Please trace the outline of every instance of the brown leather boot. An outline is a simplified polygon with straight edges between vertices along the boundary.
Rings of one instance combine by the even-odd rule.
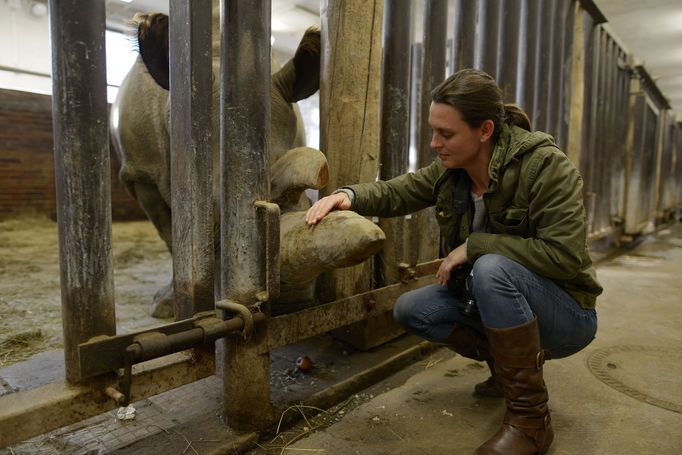
[[[488,340],[482,335],[475,330],[467,326],[456,324],[445,343],[448,347],[464,357],[479,361],[486,361],[489,367],[491,375],[487,380],[475,385],[475,392],[479,395],[485,397],[494,397],[498,398],[504,396],[503,389],[496,377],[495,373],[493,360],[489,351]]]
[[[486,329],[496,373],[504,389],[507,411],[502,425],[496,434],[477,449],[474,454],[485,455],[526,455],[545,454],[554,437],[548,406],[548,394],[543,378],[544,351],[540,347],[539,333],[536,319],[522,325],[506,329]]]

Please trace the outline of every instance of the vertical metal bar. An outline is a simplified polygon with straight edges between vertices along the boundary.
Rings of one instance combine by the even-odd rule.
[[[78,344],[98,335],[115,335],[116,330],[111,242],[111,192],[107,112],[104,34],[105,30],[105,2],[85,0],[49,0],[52,53],[53,96],[53,124],[61,287],[66,379],[72,383],[80,379]]]
[[[423,47],[421,79],[421,105],[420,128],[419,167],[424,167],[431,163],[434,157],[430,147],[430,128],[428,124],[428,116],[431,100],[430,91],[445,78],[445,46],[447,29],[447,0],[427,0],[424,15],[424,24]]]
[[[169,38],[170,60],[170,138],[173,241],[174,311],[176,320],[190,318],[197,312],[213,309],[214,276],[213,271],[213,221],[211,116],[212,112],[211,0],[170,0],[170,27]]]
[[[270,0],[258,0],[249,2],[225,1],[222,6],[221,89],[221,266],[221,298],[247,306],[255,304],[257,300],[255,295],[266,288],[266,276],[263,264],[265,250],[254,202],[269,199],[269,169],[268,162],[271,107],[270,88],[270,23],[271,7]],[[270,363],[269,353],[258,354],[258,344],[267,338],[266,327],[260,326],[254,340],[225,340],[223,364],[224,407],[227,424],[235,428],[261,428],[271,421],[272,414],[269,379]]]
[[[537,62],[536,57],[536,53],[538,30],[539,0],[523,0],[522,6],[520,30],[521,42],[519,50],[518,69],[518,82],[516,99],[521,106],[531,119],[533,118],[533,110],[535,87],[536,66]]]
[[[409,142],[410,104],[410,37],[412,0],[386,0],[384,8],[384,51],[383,62],[381,141],[380,145],[381,157],[380,178],[385,181],[407,172]],[[383,219],[380,222],[381,229],[388,235],[381,257],[382,263],[383,284],[397,283],[399,276],[398,264],[405,261],[405,219],[401,218]]]
[[[583,36],[575,38],[583,40],[584,56],[584,68],[583,72],[584,84],[584,99],[583,103],[584,109],[583,121],[581,139],[581,149],[579,169],[583,177],[585,184],[585,190],[586,194],[593,192],[591,180],[591,164],[594,159],[591,144],[591,140],[594,128],[593,123],[593,101],[595,98],[595,81],[594,77],[595,55],[594,43],[595,29],[594,21],[589,13],[583,11]]]
[[[614,40],[610,39],[608,54],[609,64],[607,102],[607,126],[610,132],[617,131],[616,126],[618,113],[616,104],[617,98],[618,60],[618,46]],[[619,204],[617,179],[618,173],[618,160],[610,159],[609,164],[610,171],[607,183],[608,195],[608,203],[604,215],[603,226],[605,230],[611,223],[611,214],[616,213]],[[608,134],[606,154],[612,158],[617,152],[618,134]]]
[[[381,159],[380,178],[384,180],[399,176],[405,172],[407,167],[407,153],[409,133],[409,126],[410,70],[410,38],[411,12],[412,0],[387,0],[384,9],[384,40],[382,108],[381,141]]]
[[[559,113],[560,87],[563,70],[562,63],[562,53],[563,49],[562,45],[563,23],[563,4],[570,3],[564,0],[552,0],[552,9],[550,35],[549,68],[549,72],[546,76],[549,82],[547,88],[547,96],[545,100],[546,106],[546,120],[544,130],[557,138],[558,132],[556,128],[556,120]]]
[[[499,32],[500,4],[500,0],[479,0],[479,31],[476,43],[476,67],[481,69],[494,77],[496,76]]]
[[[477,0],[455,0],[454,13],[454,32],[453,59],[455,72],[464,68],[469,68],[474,66],[476,35],[476,24]]]
[[[446,0],[427,0],[425,7],[421,74],[418,160],[418,168],[425,167],[433,161],[434,155],[430,147],[431,137],[428,119],[431,100],[430,91],[445,78],[445,48],[447,29],[447,19],[448,5]],[[438,229],[435,218],[429,209],[418,213],[413,216],[413,221],[419,231],[418,261],[424,262],[438,257]]]
[[[521,3],[517,0],[502,0],[499,24],[499,38],[497,58],[497,67],[496,80],[503,93],[503,100],[506,102],[516,102],[517,70],[519,51],[519,37],[521,13]]]
[[[610,204],[610,192],[609,185],[611,162],[608,152],[608,137],[609,131],[607,123],[608,115],[608,82],[610,67],[608,52],[609,44],[611,39],[605,29],[601,29],[602,38],[600,42],[600,77],[599,88],[598,134],[597,151],[599,158],[598,194],[595,215],[595,225],[598,231],[602,231],[608,224],[606,213]]]
[[[547,130],[547,99],[549,91],[550,61],[550,51],[551,41],[547,37],[551,36],[553,9],[553,0],[543,0],[540,3],[536,49],[535,86],[533,100],[533,115],[532,122],[535,129],[543,131]]]
[[[567,110],[566,106],[571,96],[571,85],[566,76],[568,73],[564,70],[571,67],[572,63],[572,50],[574,42],[575,2],[569,1],[563,1],[561,5],[562,28],[560,48],[560,58],[558,71],[557,104],[556,109],[555,128],[558,144],[562,150],[566,150],[569,130],[569,118],[566,114]]]

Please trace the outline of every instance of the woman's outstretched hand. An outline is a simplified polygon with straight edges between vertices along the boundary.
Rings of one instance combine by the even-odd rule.
[[[310,226],[316,225],[319,222],[332,210],[349,210],[351,207],[350,199],[347,193],[343,192],[339,192],[322,198],[315,203],[307,212],[305,218],[305,222]]]
[[[437,279],[439,284],[447,285],[450,279],[452,270],[461,265],[467,262],[466,245],[462,244],[450,252],[443,260],[436,274]]]

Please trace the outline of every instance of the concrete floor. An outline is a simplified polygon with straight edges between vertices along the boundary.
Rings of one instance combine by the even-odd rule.
[[[682,226],[678,225],[660,232],[624,254],[598,265],[598,275],[606,291],[598,301],[599,327],[597,339],[583,351],[569,358],[550,362],[545,367],[545,378],[550,394],[550,405],[556,437],[548,454],[567,455],[682,454]],[[431,362],[415,365],[407,375],[403,384],[381,393],[386,387],[379,383],[373,388],[380,392],[367,402],[346,413],[340,421],[296,441],[286,453],[370,454],[468,454],[497,429],[504,411],[502,399],[479,399],[471,394],[474,383],[487,378],[487,371],[479,364],[443,351],[432,356]],[[260,449],[253,453],[277,453]]]
[[[118,422],[112,412],[1,450],[0,454],[36,453],[63,454],[241,453],[249,446],[251,455],[310,453],[379,455],[384,454],[468,454],[497,429],[504,412],[503,400],[478,398],[472,394],[473,385],[487,377],[485,365],[456,356],[449,350],[418,345],[408,336],[367,353],[347,352],[334,340],[290,347],[273,357],[273,398],[280,402],[309,402],[311,396],[327,392],[327,404],[335,395],[339,403],[321,414],[309,407],[290,407],[286,412],[306,414],[295,426],[284,426],[268,435],[236,434],[219,422],[220,380],[212,377],[137,403],[138,417],[133,422]],[[600,325],[596,340],[583,351],[567,359],[548,362],[545,369],[556,438],[548,454],[622,455],[655,454],[682,454],[682,225],[676,225],[647,238],[641,244],[619,255],[599,261],[597,272],[606,291],[597,303]],[[306,352],[318,360],[316,376],[289,376],[287,370],[299,352]],[[0,371],[0,378],[11,385],[11,378],[28,378],[19,365]],[[379,365],[387,378],[375,383]],[[45,357],[35,360],[45,366]]]

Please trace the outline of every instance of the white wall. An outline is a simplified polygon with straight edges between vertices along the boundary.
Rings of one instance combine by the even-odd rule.
[[[47,14],[37,17],[31,13],[31,5],[36,2],[32,0],[0,0],[0,67],[4,70],[0,71],[0,87],[46,93],[51,93],[51,83],[49,77],[51,70],[51,62],[49,42],[49,27]],[[43,76],[29,75],[6,71],[5,68],[14,68],[44,75]]]
[[[51,94],[52,90],[50,77],[51,69],[51,56],[49,23],[47,14],[38,17],[30,11],[33,3],[42,3],[35,0],[0,0],[0,88]],[[109,101],[113,102],[117,89],[137,55],[127,37],[119,33],[107,31],[106,38],[108,92]],[[25,72],[36,74],[25,74]]]

